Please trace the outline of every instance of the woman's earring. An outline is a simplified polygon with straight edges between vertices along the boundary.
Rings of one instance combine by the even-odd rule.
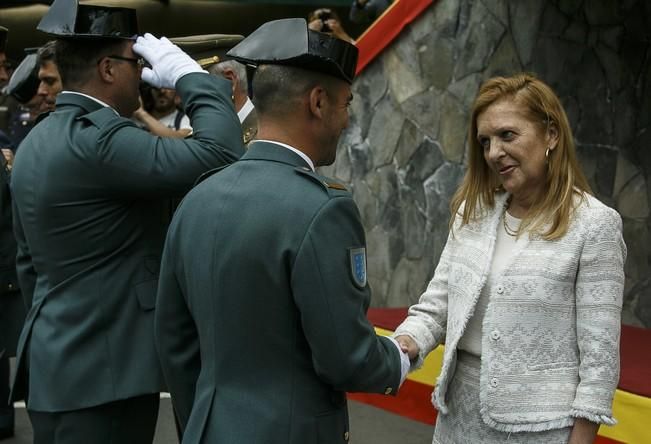
[[[551,147],[547,147],[545,154],[546,160],[549,156],[549,154]]]

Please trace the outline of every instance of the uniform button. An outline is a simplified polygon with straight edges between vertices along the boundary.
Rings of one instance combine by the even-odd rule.
[[[13,284],[9,283],[7,287],[10,291],[11,290],[13,289]]]
[[[345,441],[349,441],[349,439],[350,435],[348,431],[347,430],[344,434],[344,439]]]
[[[502,285],[498,285],[496,288],[496,292],[499,294],[502,294],[504,291],[504,289]]]
[[[498,379],[496,378],[491,378],[490,383],[490,385],[494,388],[496,388],[498,385]]]
[[[491,339],[495,340],[496,341],[500,339],[500,332],[497,330],[493,330],[490,335]]]
[[[392,389],[391,387],[387,387],[385,390],[385,395],[388,395],[392,393]]]

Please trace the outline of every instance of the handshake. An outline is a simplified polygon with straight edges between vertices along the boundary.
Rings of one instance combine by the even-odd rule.
[[[195,72],[205,72],[196,61],[165,37],[157,38],[151,34],[147,33],[143,36],[138,37],[136,42],[133,47],[133,51],[140,55],[148,62],[151,67],[144,67],[142,73],[142,80],[158,88],[165,88],[174,89],[177,82],[180,78],[187,74]]]

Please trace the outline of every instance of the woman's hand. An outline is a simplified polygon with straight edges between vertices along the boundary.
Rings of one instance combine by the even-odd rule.
[[[570,435],[569,444],[590,444],[594,443],[598,430],[599,424],[594,423],[586,419],[582,418],[576,418],[572,431]]]
[[[420,351],[418,346],[412,338],[406,335],[401,335],[394,338],[400,346],[401,350],[409,356],[410,360],[415,359],[418,355],[419,351]]]

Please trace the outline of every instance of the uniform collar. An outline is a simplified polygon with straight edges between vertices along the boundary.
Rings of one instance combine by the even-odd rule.
[[[280,162],[299,167],[308,167],[314,172],[314,166],[312,161],[306,154],[295,148],[279,142],[264,140],[255,140],[250,144],[248,149],[241,160],[266,160]]]
[[[96,98],[86,94],[74,91],[63,91],[57,96],[56,103],[57,107],[60,105],[66,105],[70,104],[80,106],[88,112],[92,112],[105,107],[110,109],[119,115],[117,111],[104,102]]]
[[[242,124],[254,108],[254,106],[251,100],[247,97],[247,99],[245,103],[237,114],[240,122]]]

